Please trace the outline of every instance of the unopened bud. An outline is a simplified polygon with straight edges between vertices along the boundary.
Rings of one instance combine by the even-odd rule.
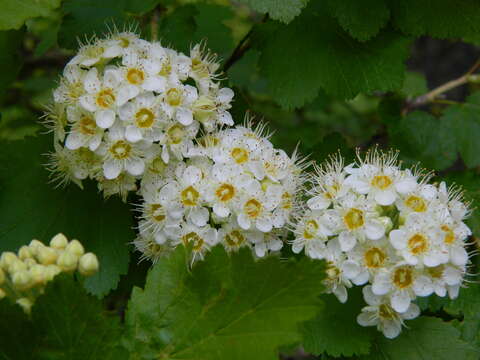
[[[11,252],[3,252],[0,257],[0,267],[4,269],[5,270],[7,270],[11,263],[16,260],[18,259],[15,253]]]
[[[25,313],[30,314],[33,304],[30,299],[26,298],[20,298],[15,302],[22,308]]]
[[[48,265],[45,270],[44,275],[46,281],[51,281],[57,275],[61,273],[61,269],[59,266],[55,265]]]
[[[90,276],[94,274],[98,271],[99,267],[99,263],[97,258],[95,254],[91,253],[86,253],[80,258],[79,263],[78,269],[80,273],[84,276]]]
[[[55,249],[48,247],[44,247],[42,248],[38,248],[37,251],[37,258],[41,264],[46,265],[54,264],[56,261],[58,257],[57,251]]]
[[[43,265],[37,264],[36,265],[32,267],[29,271],[33,283],[37,285],[39,284],[43,284],[45,283],[47,279],[46,277],[47,267]]]
[[[0,300],[4,298],[6,295],[5,291],[4,290],[0,288]]]
[[[37,262],[32,258],[28,258],[23,261],[25,265],[29,268],[30,268],[37,264]]]
[[[68,244],[65,250],[68,252],[73,254],[79,257],[83,255],[85,251],[84,252],[84,248],[82,245],[79,241],[74,239]]]
[[[53,248],[58,249],[60,250],[65,248],[68,244],[68,240],[64,234],[60,233],[51,238],[50,245]]]
[[[12,276],[12,282],[16,289],[20,290],[21,291],[26,290],[31,287],[32,283],[32,278],[30,274],[27,270],[16,271]]]
[[[14,259],[10,264],[8,267],[8,272],[9,270],[10,274],[13,274],[19,271],[26,271],[28,267],[27,266],[24,262],[18,259]]]
[[[35,256],[37,254],[38,250],[46,246],[38,240],[35,239],[30,242],[29,246],[28,246],[31,253],[31,254]]]
[[[18,253],[18,257],[22,260],[23,260],[34,257],[30,247],[27,246],[23,246],[19,249]]]
[[[78,261],[78,256],[68,251],[63,251],[65,252],[61,253],[57,260],[57,265],[64,271],[68,272],[73,271],[76,269]]]

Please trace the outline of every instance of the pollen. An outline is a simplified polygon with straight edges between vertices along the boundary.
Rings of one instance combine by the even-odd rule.
[[[230,200],[234,197],[236,192],[234,187],[230,184],[225,183],[221,185],[216,189],[215,193],[217,197],[220,201],[225,202]]]
[[[79,121],[78,126],[80,133],[81,133],[85,135],[94,135],[97,127],[95,122],[92,117],[88,116],[82,116],[80,120]]]
[[[390,305],[386,304],[381,304],[379,307],[379,316],[384,319],[387,319],[392,320],[398,317],[398,316],[396,312]]]
[[[185,132],[183,126],[179,124],[176,124],[172,126],[167,130],[167,135],[170,144],[180,144],[185,136]]]
[[[247,162],[249,158],[249,151],[243,148],[236,147],[231,150],[231,156],[235,161],[237,164],[241,164]]]
[[[174,107],[178,106],[182,104],[182,94],[180,90],[176,88],[172,88],[168,90],[166,94],[166,101],[169,105]]]
[[[194,232],[190,232],[182,237],[182,242],[186,245],[191,243],[193,246],[193,250],[195,251],[199,251],[203,248],[204,241],[198,234]]]
[[[345,224],[349,230],[354,230],[364,225],[364,216],[363,211],[355,208],[351,208],[344,216],[343,219]]]
[[[365,264],[368,268],[374,268],[374,269],[382,267],[384,265],[386,258],[387,260],[387,255],[380,248],[376,247],[371,248],[365,252],[364,256],[364,260]]]
[[[100,91],[97,95],[96,100],[97,105],[102,108],[109,108],[114,104],[115,100],[115,96],[112,89],[105,89]]]
[[[371,184],[372,186],[377,188],[381,190],[385,190],[386,189],[393,183],[390,177],[383,175],[377,175],[372,179]]]
[[[424,200],[418,196],[412,195],[407,198],[405,202],[406,206],[416,212],[424,212],[427,210],[427,206]]]
[[[334,280],[338,278],[340,276],[341,272],[339,268],[335,266],[332,262],[328,261],[327,264],[326,269],[326,273],[329,280]]]
[[[314,220],[313,219],[308,221],[305,224],[304,231],[303,235],[305,239],[313,239],[319,227],[318,223]]]
[[[401,289],[403,289],[407,288],[411,286],[413,282],[413,273],[411,268],[409,267],[403,266],[405,267],[400,267],[395,270],[393,274],[393,284],[397,287]]]
[[[443,265],[439,265],[439,266],[427,268],[427,270],[430,276],[435,279],[441,279],[443,276],[444,271],[444,267]]]
[[[208,65],[199,58],[193,58],[192,61],[192,71],[196,73],[199,77],[204,78],[209,77],[210,73],[208,69]]]
[[[282,194],[280,207],[283,209],[288,210],[292,208],[293,207],[292,200],[292,196],[289,192],[285,192]]]
[[[166,217],[165,213],[166,214],[165,210],[161,204],[150,204],[149,213],[150,217],[156,221],[157,222],[162,222]]]
[[[151,110],[147,108],[140,108],[135,115],[135,122],[138,128],[141,128],[146,129],[151,128],[154,123],[155,116]]]
[[[259,216],[262,211],[262,205],[258,200],[254,199],[250,199],[245,203],[244,207],[244,211],[247,215],[247,216],[251,218],[255,218]]]
[[[450,245],[454,243],[456,239],[454,232],[449,226],[444,224],[444,225],[441,226],[441,230],[445,232],[445,235],[444,240],[445,244]]]
[[[131,155],[130,154],[132,148],[130,144],[123,140],[119,140],[112,145],[109,150],[113,157],[118,160],[122,160],[127,158]]]
[[[228,245],[232,247],[237,247],[241,245],[245,242],[245,238],[241,233],[241,232],[237,230],[233,230],[225,236],[225,240]]]
[[[181,192],[181,202],[186,206],[196,206],[200,195],[199,192],[192,186],[190,186],[186,188]]]
[[[428,241],[427,237],[421,234],[417,233],[416,232],[408,241],[408,247],[411,253],[415,255],[419,255],[425,253],[428,249]]]
[[[145,75],[143,71],[139,69],[135,68],[131,68],[127,71],[126,78],[127,80],[130,84],[135,85],[139,85],[143,83],[145,79]]]

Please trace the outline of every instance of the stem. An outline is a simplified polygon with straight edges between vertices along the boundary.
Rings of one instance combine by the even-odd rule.
[[[158,39],[158,24],[160,12],[160,9],[157,7],[153,10],[151,20],[150,20],[151,40],[153,41],[157,41]]]

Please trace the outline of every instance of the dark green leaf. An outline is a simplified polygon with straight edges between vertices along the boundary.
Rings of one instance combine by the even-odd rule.
[[[19,51],[22,44],[24,31],[0,31],[0,67],[2,71],[0,75],[0,98],[2,97],[3,93],[10,83],[11,83],[15,80],[22,65],[22,58]]]
[[[229,257],[221,247],[215,247],[203,262],[197,264],[192,270],[188,271],[188,257],[183,247],[179,247],[170,257],[162,259],[150,272],[144,290],[135,287],[128,308],[126,320],[129,331],[125,342],[130,351],[135,354],[137,359],[160,358],[202,360],[270,360],[278,359],[277,348],[281,345],[287,345],[300,341],[298,324],[314,316],[318,309],[318,296],[322,290],[323,263],[319,261],[280,261],[276,256],[255,262],[249,249],[242,249],[239,253]]]
[[[28,19],[41,16],[48,16],[52,10],[56,9],[60,4],[61,0],[0,0],[0,30],[19,29],[24,23]]]
[[[249,5],[253,9],[261,13],[267,13],[271,18],[275,20],[279,20],[285,23],[290,22],[294,17],[298,16],[309,0],[239,0],[239,1]]]

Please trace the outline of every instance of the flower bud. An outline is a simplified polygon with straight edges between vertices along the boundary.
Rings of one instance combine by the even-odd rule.
[[[45,281],[52,281],[56,275],[60,274],[61,272],[62,271],[60,267],[56,265],[49,265],[45,268],[44,273]]]
[[[61,253],[57,260],[57,265],[64,271],[68,272],[73,271],[76,269],[78,261],[78,256],[73,253],[68,251],[63,251],[65,252]]]
[[[30,268],[38,263],[34,260],[36,259],[30,258],[28,258],[23,261],[25,265],[29,268]]]
[[[44,247],[45,245],[43,243],[36,239],[32,239],[29,245],[29,246],[32,250],[39,247]]]
[[[79,263],[78,269],[80,273],[84,276],[90,276],[94,274],[98,271],[99,265],[98,259],[97,258],[95,254],[91,253],[86,253],[80,258]]]
[[[391,218],[387,216],[381,216],[383,217],[379,217],[379,219],[383,225],[386,233],[390,232],[391,229],[392,231],[393,225]]]
[[[51,238],[50,245],[53,248],[58,249],[60,250],[65,248],[68,244],[68,240],[64,234],[60,233]]]
[[[40,284],[44,284],[47,280],[46,274],[47,272],[47,267],[43,265],[37,264],[30,269],[29,268],[29,272],[32,279],[32,282],[36,285]]]
[[[5,291],[4,290],[0,288],[0,300],[4,298],[6,295]]]
[[[12,261],[8,267],[8,271],[9,271],[11,275],[19,271],[26,271],[28,267],[27,266],[26,264],[17,258]]]
[[[82,256],[84,253],[84,248],[81,243],[77,240],[74,239],[68,244],[65,250],[65,251],[73,254],[77,256],[78,257]]]
[[[27,270],[22,270],[15,272],[12,276],[12,282],[16,289],[20,290],[21,291],[26,290],[31,287],[32,283],[32,278],[30,274]]]
[[[41,264],[46,265],[53,264],[57,261],[58,255],[55,249],[48,247],[44,247],[42,248],[38,248],[37,251],[37,258]]]
[[[30,299],[26,298],[20,298],[15,302],[22,308],[25,313],[30,314],[31,310],[31,308],[33,305],[32,301]]]
[[[3,252],[0,257],[0,267],[4,269],[5,270],[7,270],[11,263],[16,260],[18,259],[15,253],[11,252]]]
[[[19,250],[18,253],[18,257],[22,260],[28,259],[33,257],[33,254],[30,247],[26,246],[22,246]]]

